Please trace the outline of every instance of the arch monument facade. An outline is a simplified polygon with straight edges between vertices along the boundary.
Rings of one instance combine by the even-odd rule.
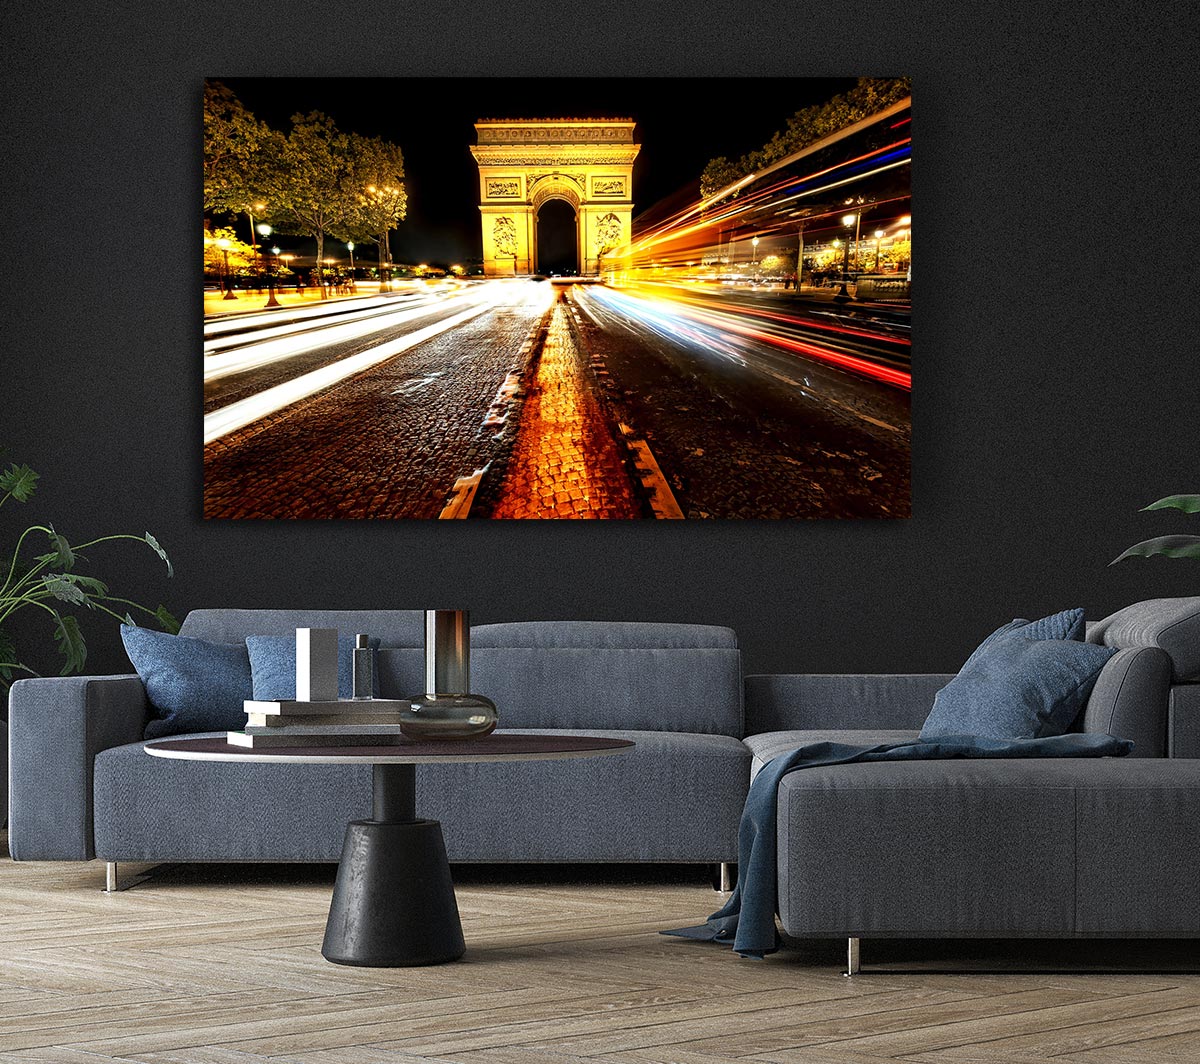
[[[475,123],[477,143],[470,148],[478,167],[485,276],[508,276],[538,272],[537,215],[543,204],[555,199],[567,202],[576,213],[577,260],[581,274],[598,274],[601,255],[631,241],[632,168],[641,146],[634,142],[634,121],[630,119],[482,119]]]

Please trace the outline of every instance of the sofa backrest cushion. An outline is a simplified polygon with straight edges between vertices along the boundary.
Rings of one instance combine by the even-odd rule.
[[[848,729],[920,729],[933,705],[936,693],[952,679],[955,674],[899,674],[815,675],[751,675],[746,678],[746,735],[785,730]]]
[[[1097,679],[1077,724],[1078,731],[1109,734],[1135,743],[1131,757],[1167,757],[1167,723],[1169,694],[1171,685],[1171,659],[1165,651],[1157,647],[1138,647],[1119,650],[1106,662]]]
[[[1089,627],[1087,638],[1089,642],[1121,649],[1144,647],[1158,647],[1170,657],[1176,682],[1200,678],[1200,596],[1154,599],[1132,604]]]
[[[733,631],[720,627],[653,623],[545,621],[488,625],[472,628],[471,688],[496,703],[502,728],[626,729],[744,735],[741,657]]]
[[[180,629],[180,634],[219,643],[242,643],[248,635],[293,635],[296,627],[337,628],[342,635],[353,635],[362,632],[379,639],[383,647],[424,647],[424,613],[420,610],[307,610],[229,609],[195,609],[188,613]]]

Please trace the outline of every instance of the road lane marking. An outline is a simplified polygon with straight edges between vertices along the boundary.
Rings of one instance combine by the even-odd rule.
[[[228,434],[379,364],[390,358],[462,324],[493,308],[496,299],[490,299],[482,304],[404,336],[323,367],[209,413],[204,418],[204,441],[206,445]]]

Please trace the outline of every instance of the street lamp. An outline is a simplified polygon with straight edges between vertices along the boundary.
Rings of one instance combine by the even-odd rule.
[[[216,241],[217,247],[222,251],[224,258],[224,268],[225,294],[223,299],[230,300],[237,298],[232,289],[228,253],[231,246],[231,241],[226,238],[221,238]]]
[[[351,292],[356,290],[353,252],[356,244],[352,241],[347,241],[347,247],[349,252],[350,266],[350,282]]]
[[[260,202],[251,205],[246,210],[250,223],[250,228],[253,254],[255,263],[255,271],[259,281],[259,290],[261,294],[261,261],[259,255],[259,246],[255,235],[256,229],[254,212],[258,212],[261,217],[261,212],[265,210],[265,204]],[[261,232],[261,226],[258,231]]]
[[[877,229],[874,233],[876,247],[875,248],[875,257],[874,272],[878,274],[880,267],[880,241],[885,234],[882,229]]]
[[[269,224],[261,223],[256,226],[258,234],[262,237],[264,242],[272,233],[272,228]],[[266,264],[256,255],[256,261],[259,266],[259,290],[261,294],[261,274],[266,270]]]
[[[847,214],[841,218],[841,224],[847,231],[844,247],[843,264],[843,282],[848,277],[849,267],[850,230],[855,227],[858,218],[857,214]]]
[[[275,279],[278,266],[279,256],[280,250],[278,246],[272,246],[271,251],[274,258],[274,265],[268,264],[269,297],[266,307],[277,307],[281,305],[276,297],[276,288]]]

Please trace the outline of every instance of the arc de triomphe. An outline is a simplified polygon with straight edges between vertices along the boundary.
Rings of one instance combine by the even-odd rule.
[[[601,254],[629,243],[632,208],[632,166],[641,146],[635,143],[633,119],[566,119],[482,119],[475,123],[478,143],[470,149],[479,167],[484,267],[486,276],[509,276],[538,270],[537,215],[544,203],[554,199],[566,201],[576,213],[577,256],[581,274],[597,273]]]

